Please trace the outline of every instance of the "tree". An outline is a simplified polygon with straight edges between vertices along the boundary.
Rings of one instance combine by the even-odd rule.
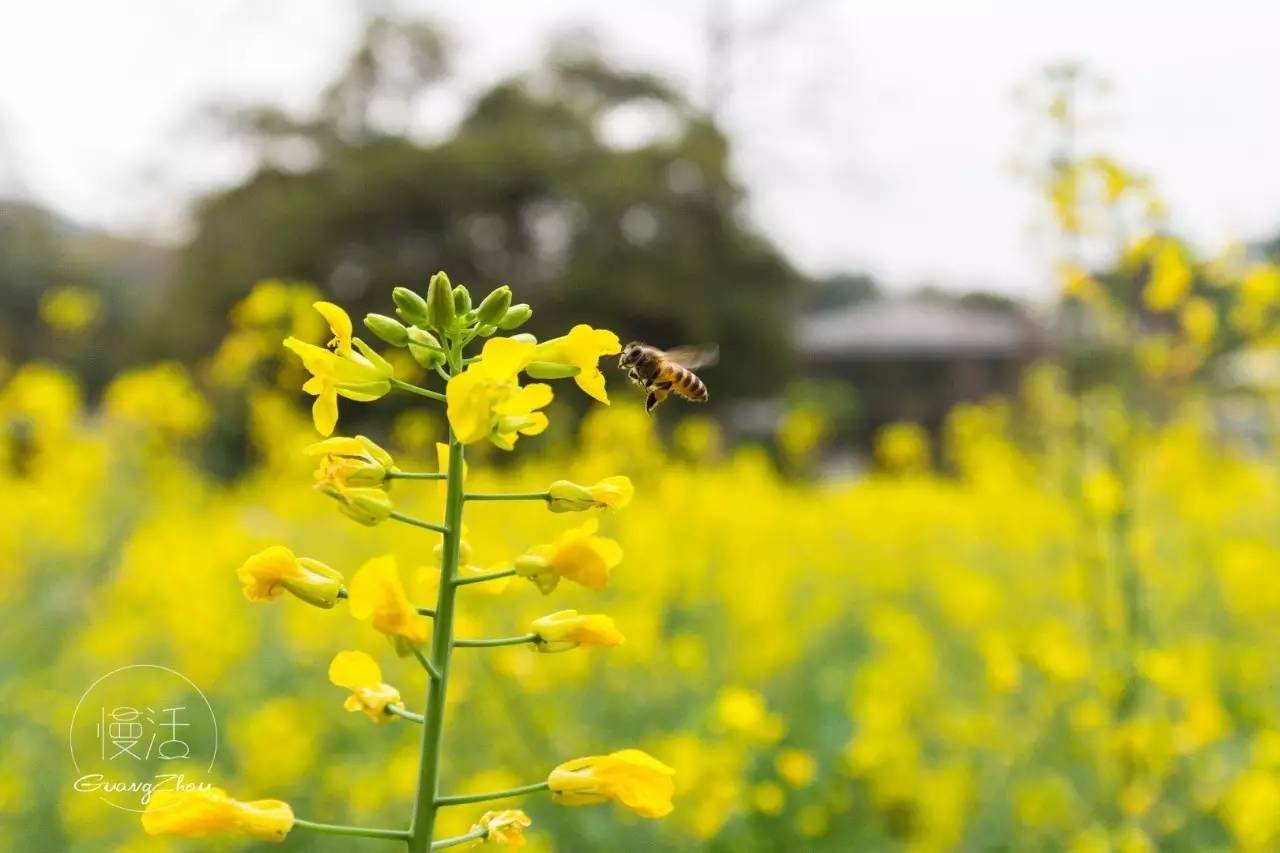
[[[712,122],[652,75],[619,71],[578,47],[554,49],[541,66],[480,93],[455,131],[438,144],[423,145],[403,136],[405,122],[379,123],[370,107],[404,116],[425,89],[444,79],[444,43],[422,24],[376,20],[315,115],[297,119],[267,107],[238,111],[235,132],[254,141],[261,167],[244,183],[202,199],[196,210],[194,236],[182,253],[176,302],[186,315],[202,317],[203,326],[166,345],[207,351],[221,332],[226,310],[258,280],[270,277],[305,279],[359,311],[389,311],[380,295],[388,284],[423,288],[430,273],[445,268],[456,281],[517,286],[536,309],[531,331],[542,334],[587,319],[658,346],[719,342],[724,364],[713,375],[713,397],[765,393],[785,378],[789,368],[793,297],[799,278],[771,245],[742,222],[743,193],[728,174],[728,142]],[[647,132],[641,144],[612,144],[608,126],[622,116]]]

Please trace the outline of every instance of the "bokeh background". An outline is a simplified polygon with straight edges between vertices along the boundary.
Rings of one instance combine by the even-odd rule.
[[[507,283],[536,310],[529,330],[547,338],[580,321],[659,345],[719,343],[707,407],[668,402],[653,419],[612,370],[609,409],[561,393],[545,436],[471,457],[480,490],[540,490],[550,479],[630,474],[639,496],[602,525],[628,555],[604,596],[561,588],[550,602],[524,583],[467,598],[460,634],[497,635],[560,606],[612,613],[629,641],[604,655],[460,651],[453,678],[445,784],[461,792],[521,785],[567,757],[638,745],[678,768],[677,811],[663,823],[530,800],[534,850],[1271,850],[1280,846],[1280,462],[1276,455],[1280,377],[1280,172],[1273,101],[1280,68],[1266,61],[1276,22],[1254,5],[987,4],[962,16],[930,3],[734,2],[614,4],[223,3],[49,4],[6,8],[0,32],[0,509],[0,848],[38,851],[250,849],[253,844],[149,840],[134,817],[74,791],[65,734],[78,696],[105,671],[141,661],[174,667],[206,690],[220,721],[219,781],[241,798],[282,797],[309,819],[398,826],[414,791],[417,731],[345,714],[324,672],[338,649],[367,649],[414,706],[423,677],[345,612],[246,603],[234,575],[247,553],[280,542],[350,573],[366,558],[393,550],[420,598],[430,597],[431,543],[413,529],[349,525],[313,490],[304,448],[316,438],[284,336],[324,340],[315,299],[387,314],[393,285],[421,289],[438,268],[481,293]],[[433,470],[444,418],[416,399],[344,406],[339,431],[374,436],[409,470]],[[479,505],[468,512],[477,564],[495,565],[567,526],[535,506]],[[397,484],[396,504],[427,518],[441,512],[434,485]],[[296,833],[283,850],[378,850],[387,845]],[[462,807],[441,828],[463,832],[483,808]],[[397,375],[428,381],[402,357]]]

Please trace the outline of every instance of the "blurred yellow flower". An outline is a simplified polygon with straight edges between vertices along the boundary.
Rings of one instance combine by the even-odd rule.
[[[388,473],[396,470],[393,459],[389,453],[374,442],[363,435],[353,437],[332,437],[311,445],[304,450],[307,455],[320,457],[316,475],[316,481],[342,489],[354,486],[361,487],[374,487],[383,485]]]
[[[1154,311],[1170,311],[1179,306],[1190,293],[1193,280],[1193,274],[1184,249],[1173,239],[1164,239],[1152,257],[1149,280],[1143,294],[1144,301],[1147,307]]]
[[[520,435],[538,435],[549,425],[546,415],[537,411],[550,403],[554,395],[549,385],[537,384],[520,387],[517,380],[518,374],[533,358],[535,346],[531,341],[508,338],[492,338],[485,343],[480,359],[449,380],[446,388],[447,414],[450,424],[459,441],[467,445],[488,438],[494,445],[510,451]]]
[[[329,323],[334,336],[330,344],[333,350],[303,342],[291,336],[285,339],[284,345],[298,355],[312,376],[303,386],[303,391],[317,397],[312,410],[315,427],[323,436],[332,434],[338,418],[337,396],[341,396],[355,401],[368,402],[386,395],[390,390],[394,371],[390,364],[358,338],[353,338],[350,318],[340,307],[328,302],[317,302],[314,306]]]
[[[817,770],[817,763],[811,755],[803,750],[790,748],[780,750],[775,759],[775,766],[780,776],[792,787],[801,788],[810,784],[816,776]]]
[[[96,323],[100,316],[102,301],[98,294],[85,288],[76,286],[65,286],[48,290],[40,296],[39,315],[48,326],[56,331],[72,333],[82,331]]]
[[[343,583],[343,575],[325,564],[313,559],[297,556],[286,547],[276,544],[250,557],[238,570],[237,575],[247,599],[256,602],[264,602],[276,599],[286,590],[304,601],[323,608],[333,608]]]
[[[537,651],[551,653],[569,650],[583,645],[607,647],[621,644],[625,640],[609,616],[601,614],[581,614],[571,609],[556,612],[535,620],[529,625],[530,631],[538,635]]]
[[[555,589],[562,577],[597,591],[603,590],[607,586],[611,570],[622,561],[622,548],[614,540],[595,535],[599,522],[593,518],[582,525],[564,532],[551,544],[535,546],[515,560],[514,567],[518,575],[531,579],[543,594],[548,594]]]
[[[640,816],[650,818],[664,817],[672,811],[672,798],[674,790],[674,770],[640,750],[625,749],[608,755],[584,757],[565,762],[553,770],[548,778],[553,800],[560,805],[573,806],[598,804],[611,800],[624,805]]]
[[[611,476],[589,486],[585,486],[566,480],[558,480],[552,483],[548,490],[548,508],[554,512],[565,512],[582,511],[597,508],[621,508],[627,506],[634,494],[634,486],[627,476]]]
[[[142,815],[142,825],[147,833],[154,836],[165,835],[196,837],[220,833],[243,833],[260,840],[278,842],[283,840],[294,825],[294,816],[289,804],[278,800],[262,800],[243,802],[232,799],[221,788],[207,788],[181,791],[166,789],[154,792]]]
[[[1180,322],[1185,334],[1190,341],[1198,346],[1208,346],[1213,340],[1218,324],[1218,316],[1213,304],[1203,297],[1195,297],[1188,300],[1183,306],[1179,315]]]
[[[362,565],[352,579],[348,594],[351,613],[357,619],[368,622],[375,629],[390,636],[400,656],[408,655],[414,646],[422,646],[429,640],[430,632],[426,618],[418,614],[405,592],[394,555],[386,555],[371,559]]]
[[[604,374],[598,369],[598,359],[604,356],[617,354],[622,350],[619,338],[611,331],[593,329],[590,325],[580,324],[574,326],[567,335],[537,344],[534,360],[575,367],[580,370],[573,378],[584,393],[605,404],[609,404]]]
[[[875,458],[879,465],[887,471],[896,474],[916,474],[926,472],[930,466],[930,445],[927,432],[918,424],[907,422],[888,424],[878,432],[875,438]]]
[[[376,723],[384,723],[397,719],[397,715],[387,712],[388,705],[402,705],[401,696],[395,688],[382,682],[382,672],[376,661],[366,653],[359,651],[341,651],[332,659],[329,669],[329,680],[335,685],[352,691],[343,706],[350,712],[361,711]]]
[[[524,830],[532,824],[530,819],[522,810],[511,809],[498,811],[486,811],[472,827],[472,831],[485,830],[484,840],[486,844],[502,845],[517,848],[525,845]]]

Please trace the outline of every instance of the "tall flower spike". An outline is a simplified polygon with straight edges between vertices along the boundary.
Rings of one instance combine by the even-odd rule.
[[[515,560],[514,567],[518,574],[531,580],[546,595],[555,589],[562,577],[597,591],[606,588],[611,570],[622,560],[622,549],[616,541],[595,535],[599,522],[593,518],[580,526],[567,531],[551,544],[536,546]]]
[[[309,603],[322,608],[332,608],[344,581],[341,574],[323,563],[309,558],[295,556],[287,547],[277,545],[268,548],[248,558],[236,574],[249,601],[264,602],[274,600],[286,591]]]
[[[391,639],[399,655],[405,656],[411,653],[413,647],[425,645],[429,637],[429,627],[425,618],[418,614],[405,593],[394,556],[386,555],[371,559],[361,566],[353,578],[348,593],[350,611],[355,618],[368,623]]]
[[[554,801],[565,806],[592,805],[612,800],[626,806],[638,815],[648,818],[659,818],[671,813],[674,788],[674,770],[640,750],[625,749],[605,756],[590,756],[562,763],[549,774],[548,783]]]
[[[389,392],[394,371],[390,364],[358,338],[352,337],[352,325],[349,317],[339,306],[326,302],[318,302],[313,306],[328,320],[333,336],[330,345],[333,350],[307,343],[292,337],[285,338],[284,345],[300,357],[304,366],[313,376],[303,385],[303,391],[316,397],[312,411],[314,424],[321,434],[327,436],[332,433],[338,418],[337,396],[361,402],[376,400]]]
[[[191,790],[164,789],[153,792],[142,816],[142,824],[147,834],[155,836],[169,835],[195,837],[224,833],[243,833],[257,839],[276,842],[283,841],[293,826],[295,819],[291,808],[287,803],[277,800],[238,801],[231,798],[219,787]]]
[[[341,651],[333,659],[329,668],[329,680],[335,685],[352,691],[343,706],[352,712],[362,712],[376,723],[384,723],[399,719],[396,715],[387,712],[387,706],[402,706],[401,696],[395,688],[382,682],[382,673],[378,664],[366,653],[358,651]]]
[[[534,360],[577,367],[579,371],[573,378],[582,391],[602,403],[609,404],[603,373],[598,369],[598,360],[604,356],[618,354],[621,350],[620,340],[616,334],[607,330],[599,330],[583,323],[573,327],[567,335],[546,341],[537,346]]]
[[[556,612],[530,622],[530,631],[539,636],[535,647],[539,652],[552,653],[570,650],[579,646],[609,647],[619,645],[624,642],[624,637],[617,629],[611,617],[601,614],[581,614],[571,609]]]

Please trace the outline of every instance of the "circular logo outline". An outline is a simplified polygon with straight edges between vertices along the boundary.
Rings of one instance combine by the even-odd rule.
[[[68,732],[68,744],[73,764],[78,774],[83,773],[75,754],[75,726],[79,711],[85,699],[98,685],[110,677],[126,670],[147,668],[166,672],[177,677],[188,684],[199,696],[207,708],[213,727],[213,749],[206,772],[211,772],[217,756],[219,741],[219,734],[217,720],[210,701],[204,693],[190,678],[175,670],[161,665],[144,663],[121,666],[99,677],[83,692],[73,711]],[[136,809],[118,804],[99,794],[98,798],[108,805],[121,810],[141,814],[146,808]]]

